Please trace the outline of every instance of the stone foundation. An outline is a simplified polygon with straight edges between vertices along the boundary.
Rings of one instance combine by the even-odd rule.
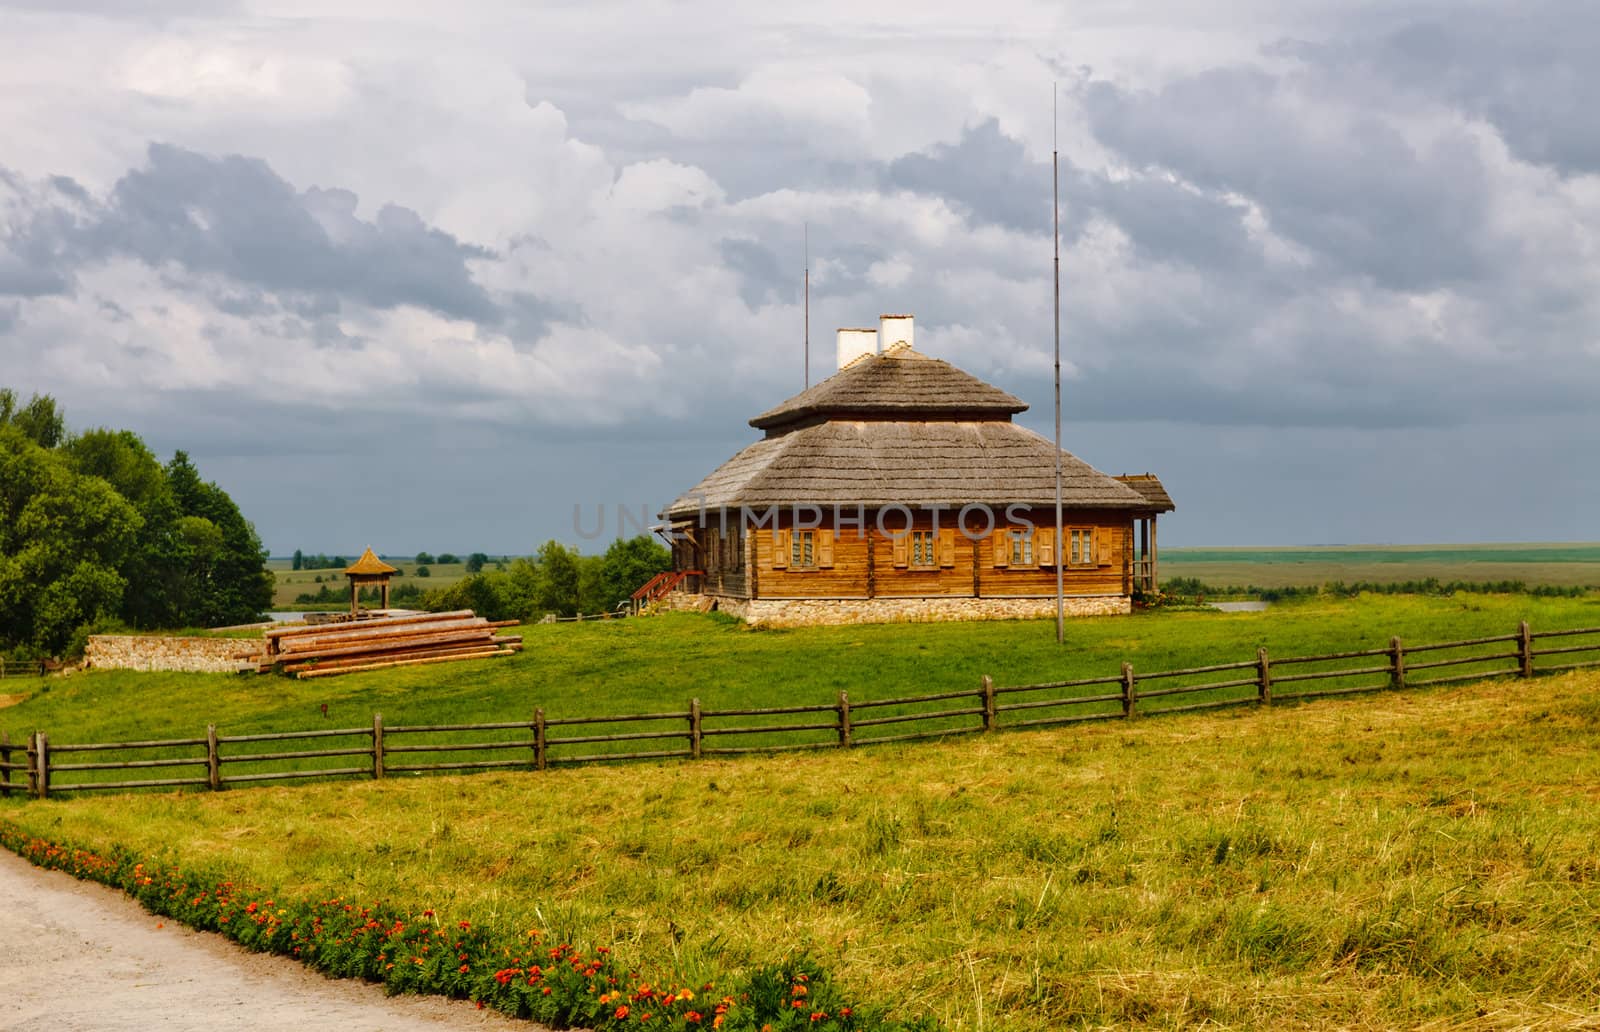
[[[899,622],[939,622],[950,621],[1053,618],[1056,612],[1056,598],[976,598],[948,597],[848,599],[744,599],[717,597],[716,608],[754,625],[774,627],[820,626]],[[1131,601],[1126,595],[1068,597],[1064,601],[1067,616],[1123,615],[1131,612]],[[672,609],[703,611],[709,596],[674,592],[669,604]]]
[[[99,669],[125,669],[147,671],[216,672],[234,673],[246,664],[233,656],[253,650],[260,651],[262,643],[256,639],[112,635],[91,635],[88,640],[84,666]]]

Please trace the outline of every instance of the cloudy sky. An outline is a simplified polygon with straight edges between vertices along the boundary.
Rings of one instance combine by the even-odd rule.
[[[1053,82],[1059,99],[1066,447],[1106,472],[1158,472],[1180,506],[1162,527],[1167,545],[1600,539],[1600,49],[1600,8],[1588,1],[1507,3],[1291,0],[761,4],[332,0],[264,4],[243,0],[0,0],[0,385],[56,395],[73,426],[131,427],[164,456],[181,447],[237,498],[272,550],[527,551],[552,535],[577,543],[573,506],[653,511],[756,436],[744,420],[802,388],[802,226],[811,226],[813,372],[829,372],[833,329],[912,311],[919,347],[1018,393],[1034,406],[1022,419],[1048,435],[1051,418],[1050,166]]]

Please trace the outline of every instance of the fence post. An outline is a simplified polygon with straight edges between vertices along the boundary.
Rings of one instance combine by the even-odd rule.
[[[36,760],[38,769],[37,778],[37,790],[38,798],[43,799],[48,798],[50,776],[48,738],[47,734],[41,731],[36,733]]]
[[[701,706],[699,698],[693,698],[690,703],[689,719],[690,727],[690,744],[691,758],[700,760],[702,751]]]
[[[211,791],[217,791],[221,789],[220,769],[220,761],[217,730],[215,724],[208,724],[206,734],[208,786]]]
[[[12,748],[8,733],[0,729],[0,798],[9,798],[11,791],[10,765],[12,753]]]
[[[542,708],[536,708],[533,722],[534,740],[534,765],[536,770],[545,770],[547,762],[546,749],[546,727],[545,714]]]
[[[1519,623],[1518,636],[1518,641],[1520,665],[1520,675],[1525,678],[1533,677],[1534,670],[1534,658],[1532,633],[1528,621],[1524,620]]]
[[[1136,677],[1131,663],[1125,661],[1122,665],[1122,703],[1123,715],[1125,719],[1131,719],[1135,716],[1136,696]]]
[[[840,690],[837,710],[839,719],[838,731],[839,745],[842,748],[849,748],[852,743],[852,729],[850,704],[847,691]]]
[[[372,726],[372,774],[374,780],[381,780],[385,775],[384,762],[384,727],[381,713],[374,712]]]
[[[982,675],[981,680],[981,688],[980,695],[982,702],[982,726],[984,731],[990,731],[995,728],[997,715],[995,689],[993,679],[990,675]]]
[[[31,733],[26,743],[25,752],[27,783],[27,792],[30,797],[38,795],[37,764],[37,745],[38,731]]]
[[[1390,687],[1397,690],[1405,688],[1405,669],[1404,652],[1402,640],[1399,636],[1395,636],[1391,638],[1389,651],[1391,663],[1390,678]]]
[[[1272,701],[1272,687],[1268,649],[1264,646],[1258,649],[1258,699],[1261,705],[1270,705]]]

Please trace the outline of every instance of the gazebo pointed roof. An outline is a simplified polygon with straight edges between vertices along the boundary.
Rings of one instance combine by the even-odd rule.
[[[369,545],[360,557],[352,564],[345,569],[344,573],[349,576],[376,576],[391,575],[397,573],[398,569],[384,562],[376,556]]]

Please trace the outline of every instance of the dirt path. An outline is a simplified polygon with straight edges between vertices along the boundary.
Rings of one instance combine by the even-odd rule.
[[[466,1003],[433,998],[387,997],[374,985],[326,979],[290,960],[249,953],[215,935],[198,933],[151,915],[118,891],[38,868],[0,849],[0,1031],[23,1032],[116,1032],[151,1029],[172,1032],[208,1032],[221,1028],[315,1032],[435,1032],[451,1029],[538,1030],[538,1026],[508,1019]]]

